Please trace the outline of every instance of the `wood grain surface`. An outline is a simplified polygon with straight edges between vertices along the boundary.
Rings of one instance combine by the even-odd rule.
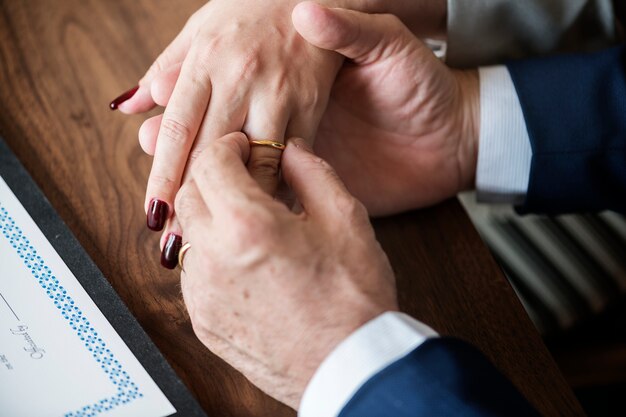
[[[49,200],[210,416],[292,416],[296,413],[264,395],[230,367],[211,354],[195,339],[180,294],[177,273],[163,270],[159,265],[158,235],[147,230],[143,208],[144,192],[151,159],[143,154],[137,142],[137,130],[145,116],[128,117],[108,109],[109,100],[132,86],[203,1],[133,0],[0,0],[0,131]],[[481,348],[545,416],[575,416],[583,413],[513,292],[457,201],[451,200],[436,207],[376,221],[377,234],[388,253],[397,274],[402,308],[443,333],[463,337]]]

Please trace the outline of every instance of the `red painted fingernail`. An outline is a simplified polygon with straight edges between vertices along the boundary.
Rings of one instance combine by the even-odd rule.
[[[147,216],[147,227],[154,231],[161,231],[163,228],[167,219],[168,214],[169,210],[168,204],[161,200],[155,198],[151,200],[148,211]]]
[[[111,110],[115,110],[117,109],[119,105],[133,97],[139,88],[139,86],[136,86],[123,93],[112,101],[109,105],[109,106]]]
[[[168,269],[173,269],[177,266],[178,262],[178,255],[182,245],[182,237],[176,234],[170,233],[167,238],[167,240],[162,251],[161,258],[161,262],[162,266]]]

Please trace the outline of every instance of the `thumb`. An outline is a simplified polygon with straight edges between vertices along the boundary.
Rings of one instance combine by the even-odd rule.
[[[393,54],[415,42],[421,44],[410,32],[397,17],[389,14],[370,14],[339,8],[328,8],[310,1],[306,1],[297,5],[292,12],[292,21],[295,28],[306,41],[319,48],[334,51],[361,64],[366,64],[377,60],[387,55]]]
[[[351,210],[360,206],[356,199],[350,194],[334,170],[326,161],[315,155],[307,143],[302,138],[292,138],[288,142],[282,158],[282,173],[286,183],[294,192],[298,200],[308,215],[321,220],[331,222],[335,219],[342,219],[347,215],[356,215]],[[368,217],[363,207],[364,218]]]

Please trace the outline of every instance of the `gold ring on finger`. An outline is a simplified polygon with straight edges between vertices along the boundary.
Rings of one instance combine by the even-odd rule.
[[[191,243],[187,242],[182,245],[182,246],[179,251],[178,256],[178,264],[183,271],[185,271],[183,264],[186,253],[191,247]]]
[[[282,151],[286,148],[286,144],[277,141],[269,140],[250,140],[249,142],[251,146],[264,146],[273,148]]]

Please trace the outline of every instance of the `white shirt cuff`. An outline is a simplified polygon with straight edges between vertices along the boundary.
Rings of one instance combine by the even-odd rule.
[[[303,395],[299,409],[298,417],[337,417],[343,408],[358,390],[374,375],[411,352],[424,342],[427,338],[437,336],[436,332],[429,327],[405,314],[397,312],[386,312],[360,327],[334,349],[322,363],[309,383]]]
[[[520,102],[510,75],[505,66],[479,68],[480,82],[480,104],[481,112],[477,170],[476,175],[476,188],[478,200],[482,202],[519,204],[524,202],[529,183],[532,150]]]

